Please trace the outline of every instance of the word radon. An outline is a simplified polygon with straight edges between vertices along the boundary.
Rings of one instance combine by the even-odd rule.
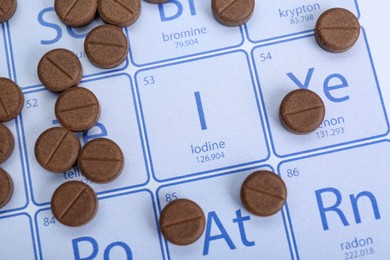
[[[178,40],[185,39],[201,35],[207,34],[207,28],[205,27],[202,27],[198,28],[189,28],[188,30],[180,31],[182,32],[166,33],[162,33],[162,38],[163,42],[166,42]]]
[[[357,248],[362,247],[369,246],[374,244],[373,240],[371,237],[363,238],[358,238],[356,237],[351,241],[344,242],[340,244],[341,250],[348,250]]]

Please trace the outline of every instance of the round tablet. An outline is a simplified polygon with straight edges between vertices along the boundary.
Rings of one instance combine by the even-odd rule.
[[[287,196],[287,192],[285,184],[283,180],[276,174],[272,172],[268,171],[256,171],[247,177],[243,183],[241,187],[240,197],[243,204],[248,211],[258,216],[270,216],[278,212],[284,205],[286,201]]]
[[[6,161],[11,155],[14,149],[14,137],[12,133],[9,129],[8,127],[3,124],[0,123],[0,164]]]
[[[194,243],[203,233],[205,226],[205,217],[202,209],[194,202],[190,200],[186,199],[178,199],[171,202],[162,210],[159,221],[160,228],[163,235],[167,240],[174,244],[179,245],[186,245]]]
[[[212,0],[211,4],[212,6],[212,11],[214,16],[217,21],[224,25],[229,26],[238,26],[243,24],[247,22],[251,17],[254,11],[255,0],[235,0],[231,1],[221,0]]]
[[[100,0],[98,3],[98,11],[100,16],[106,23],[121,27],[126,27],[131,25],[139,18],[141,11],[141,4],[140,0],[124,0],[120,1],[114,0]]]
[[[35,155],[38,162],[41,166],[49,171],[57,173],[63,172],[68,170],[72,168],[76,162],[80,148],[80,144],[79,140],[74,133],[64,128],[60,127],[55,127],[47,130],[42,133],[37,140],[35,146]]]
[[[154,4],[162,4],[168,2],[168,0],[144,0],[147,2]]]
[[[92,188],[86,184],[82,182],[78,181],[70,181],[63,184],[57,188],[52,197],[51,202],[51,207],[54,217],[60,222],[65,225],[73,227],[81,226],[86,224],[92,220],[95,215],[97,211],[98,206],[98,202],[96,194]]]
[[[24,96],[18,85],[11,80],[4,78],[0,78],[0,122],[6,122],[16,118],[23,108],[24,102]]]
[[[6,205],[10,200],[13,194],[14,186],[13,187],[13,182],[11,176],[4,170],[0,168],[0,209]]]
[[[306,134],[311,132],[318,128],[322,122],[324,118],[325,114],[325,107],[323,102],[321,98],[315,93],[307,89],[299,89],[291,92],[285,96],[280,106],[279,114],[281,122],[286,129],[294,133],[299,134]]]
[[[71,88],[61,93],[57,99],[55,106],[55,114],[58,120],[63,127],[72,131],[78,132],[81,131],[85,131],[93,127],[96,123],[99,118],[100,114],[100,106],[97,97],[89,90],[85,88],[79,87],[74,87],[76,88]]]
[[[319,45],[324,49],[328,51],[337,53],[346,51],[352,47],[358,39],[360,34],[360,25],[358,20],[356,16],[351,12],[345,9],[341,8],[334,8],[328,10],[321,14],[317,21],[315,29],[315,37]]]
[[[123,170],[124,164],[124,159],[122,151],[118,145],[111,140],[103,138],[99,138],[88,142],[84,146],[80,152],[78,160],[78,164],[82,174],[86,177],[93,182],[98,183],[105,183],[110,182],[117,178]]]
[[[81,63],[77,56],[72,52],[66,49],[55,49],[48,52],[43,56],[39,62],[37,72],[38,72],[38,76],[43,85],[49,90],[55,92],[60,92],[79,84],[82,78],[83,72]]]
[[[111,25],[102,25],[95,28],[89,32],[85,40],[84,44],[84,48],[87,56],[90,62],[96,66],[101,68],[110,69],[116,67],[122,63],[126,59],[128,52],[128,44],[127,39],[121,28]]]
[[[4,0],[0,1],[0,23],[3,23],[11,18],[14,14],[16,10],[17,5],[17,1],[15,0]]]
[[[97,0],[55,0],[54,6],[56,14],[63,23],[69,26],[74,27],[82,27],[87,25],[92,22],[96,15],[97,9]]]

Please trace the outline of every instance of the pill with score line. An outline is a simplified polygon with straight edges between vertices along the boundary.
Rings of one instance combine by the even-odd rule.
[[[78,181],[71,181],[62,184],[57,188],[52,197],[51,202],[51,209],[55,218],[64,225],[72,227],[76,227],[84,225],[91,221],[94,217],[97,211],[98,207],[98,202],[96,194],[92,188],[86,184],[82,182]]]
[[[105,138],[98,138],[88,142],[88,143],[84,145],[80,152],[78,159],[78,164],[82,174],[86,177],[93,182],[98,183],[107,183],[112,181],[116,179],[121,173],[124,167],[124,157],[121,148],[113,141],[109,139]]]

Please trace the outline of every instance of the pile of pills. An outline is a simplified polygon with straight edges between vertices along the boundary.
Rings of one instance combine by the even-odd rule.
[[[12,120],[16,118],[21,111],[23,107],[24,101],[24,96],[18,85],[12,81],[8,79],[4,78],[0,78],[0,164],[6,161],[11,155],[14,149],[14,137],[12,133],[8,127],[4,123]],[[12,196],[13,192],[13,182],[11,177],[4,169],[0,168],[0,208],[6,205],[10,200]],[[11,10],[13,14],[15,10]]]
[[[55,114],[58,121],[62,126],[49,129],[42,133],[36,142],[35,153],[37,160],[41,166],[49,171],[57,173],[69,170],[77,163],[83,175],[91,181],[97,183],[107,183],[112,181],[120,175],[124,166],[124,157],[120,147],[111,140],[102,138],[94,139],[81,148],[80,142],[73,132],[80,132],[89,130],[96,124],[100,115],[100,104],[95,95],[88,89],[76,86],[81,82],[83,71],[80,61],[71,51],[64,49],[56,49],[50,51],[43,56],[38,65],[38,77],[46,88],[51,91],[60,93],[55,104]],[[141,5],[140,1],[128,1],[124,3],[116,1],[97,0],[79,1],[56,0],[54,4],[55,10],[59,18],[64,24],[74,27],[82,27],[92,22],[98,12],[100,16],[107,24],[98,26],[90,31],[86,37],[84,45],[86,54],[91,63],[100,68],[109,69],[119,66],[126,58],[129,50],[127,39],[120,27],[125,27],[134,23],[140,15]],[[83,183],[72,181],[63,184],[54,192],[51,203],[53,214],[61,223],[70,226],[79,226],[88,223],[95,215],[98,203],[96,195],[92,188]]]
[[[65,49],[55,49],[46,53],[39,62],[37,72],[40,80],[48,91],[59,93],[55,106],[55,115],[62,127],[50,128],[43,132],[36,141],[35,150],[36,159],[41,166],[49,171],[56,173],[67,171],[77,164],[85,177],[96,183],[107,183],[116,179],[123,169],[125,159],[119,146],[111,140],[102,138],[91,140],[83,148],[74,132],[86,131],[95,125],[100,115],[100,104],[94,93],[87,89],[79,86],[83,75],[81,63],[75,54]],[[109,0],[54,0],[55,12],[63,23],[72,27],[82,27],[92,22],[97,13],[106,24],[98,26],[89,32],[84,43],[85,53],[91,63],[100,68],[109,69],[119,66],[128,56],[129,48],[127,39],[121,28],[134,24],[141,14],[141,0],[125,0],[121,1]],[[286,202],[287,192],[284,182],[277,174],[269,171],[257,171],[248,176],[242,184],[239,196],[244,207],[252,214],[263,217],[270,216],[280,211]],[[83,182],[71,181],[60,185],[52,196],[51,209],[57,220],[68,226],[80,226],[89,222],[97,212],[98,202],[96,194],[92,188]],[[202,209],[193,201],[186,199],[178,199],[171,202],[162,210],[159,221],[162,233],[167,240],[178,245],[187,245],[196,241],[203,233],[205,226],[205,217]],[[281,124],[289,131],[296,134],[309,134],[319,127],[325,116],[325,105],[317,94],[307,89],[298,89],[287,94],[280,105],[279,114]],[[333,8],[323,13],[318,19],[315,29],[315,37],[320,47],[327,51],[337,53],[346,51],[352,47],[359,37],[360,27],[358,20],[350,11],[340,8]],[[23,94],[18,86],[9,79],[0,77],[0,164],[8,159],[14,148],[14,138],[10,130],[2,123],[12,120],[21,112],[24,102]],[[250,19],[254,10],[255,0],[232,1],[212,0],[211,5],[212,12],[216,20],[225,26],[240,26]],[[12,177],[0,167],[0,208],[7,204],[13,193]],[[8,20],[16,10],[16,0],[1,1],[0,23]],[[164,4],[168,0],[145,0],[153,4]]]
[[[15,119],[22,110],[24,102],[24,97],[19,87],[11,80],[4,78],[0,78],[0,164],[6,161],[11,155],[14,149],[14,137],[11,131],[3,123]],[[0,208],[4,207],[10,200],[13,194],[13,182],[11,177],[4,169],[0,168]],[[0,3],[0,23],[3,23],[12,17],[16,10],[17,4],[16,0],[7,0]]]

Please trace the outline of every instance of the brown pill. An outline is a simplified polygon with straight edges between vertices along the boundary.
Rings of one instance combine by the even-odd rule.
[[[167,240],[174,244],[179,245],[186,245],[194,243],[203,233],[205,226],[205,217],[202,209],[194,202],[190,200],[186,199],[179,199],[171,202],[162,210],[159,221],[160,228],[163,235]]]
[[[16,118],[23,108],[24,102],[24,96],[18,85],[11,80],[4,78],[0,78],[0,122],[6,122]]]
[[[63,184],[57,188],[52,197],[51,202],[51,207],[54,217],[60,222],[65,225],[73,227],[81,226],[86,224],[92,220],[95,215],[97,211],[98,206],[98,202],[96,194],[92,188],[86,184],[82,182],[78,181],[70,181]]]
[[[46,53],[41,59],[38,65],[38,76],[43,85],[49,90],[55,92],[60,92],[79,84],[82,78],[83,72],[81,63],[77,56],[72,52],[66,49],[55,49]]]
[[[63,127],[76,132],[85,131],[93,127],[96,123],[99,118],[100,114],[100,106],[96,96],[89,90],[85,88],[80,87],[76,87],[67,90],[61,93],[57,99],[55,106],[55,114],[58,120]]]
[[[6,161],[11,155],[14,149],[14,137],[12,133],[8,128],[8,127],[3,124],[0,123],[0,163],[2,163]]]
[[[356,16],[351,12],[345,9],[341,8],[334,8],[328,10],[321,14],[321,15],[317,21],[315,29],[315,37],[319,45],[324,49],[328,51],[337,53],[346,51],[352,47],[358,39],[360,34],[360,25],[358,20]]]
[[[240,194],[241,200],[246,209],[253,214],[260,216],[270,216],[278,212],[284,205],[286,201],[287,196],[287,192],[285,184],[283,180],[276,174],[272,172],[268,171],[256,171],[250,175],[246,178],[242,185]]]
[[[97,0],[55,0],[54,6],[56,14],[63,23],[69,26],[74,27],[82,27],[87,25],[92,22],[95,17],[97,10]]]
[[[280,106],[279,116],[282,123],[285,128],[290,131],[297,134],[306,134],[311,132],[318,128],[322,122],[324,118],[325,114],[325,107],[323,102],[321,98],[315,93],[307,89],[299,89],[291,92],[285,96]]]
[[[229,26],[238,26],[243,24],[247,22],[251,17],[254,11],[255,0],[228,0],[230,1],[222,0],[212,0],[212,11],[214,16],[217,21],[224,25]]]
[[[0,168],[0,209],[6,205],[10,200],[13,194],[14,186],[13,187],[13,182],[11,176],[4,170]]]
[[[128,52],[128,44],[127,39],[121,28],[111,25],[102,25],[95,28],[89,32],[85,40],[84,45],[85,51],[87,56],[91,63],[98,67],[102,68],[109,69],[116,67],[122,63],[126,59]]]
[[[168,2],[168,0],[144,0],[147,2],[154,4],[162,4]]]
[[[93,140],[89,142],[84,146],[80,152],[78,160],[79,167],[83,175],[93,182],[98,183],[105,183],[110,182],[117,178],[123,170],[124,164],[124,159],[123,154],[120,148],[116,143],[111,140],[103,138],[99,138]]]
[[[17,1],[15,0],[1,0],[0,3],[0,23],[3,23],[11,18],[14,14],[16,10],[17,5]]]
[[[49,171],[57,173],[63,172],[68,170],[72,168],[76,162],[78,154],[80,150],[80,144],[79,140],[74,133],[64,128],[60,127],[55,127],[47,130],[40,135],[36,142],[35,147],[35,155],[38,162],[41,166]]]
[[[141,11],[141,4],[140,0],[100,0],[98,3],[98,11],[100,16],[106,23],[121,27],[126,27],[131,25],[139,18]]]

